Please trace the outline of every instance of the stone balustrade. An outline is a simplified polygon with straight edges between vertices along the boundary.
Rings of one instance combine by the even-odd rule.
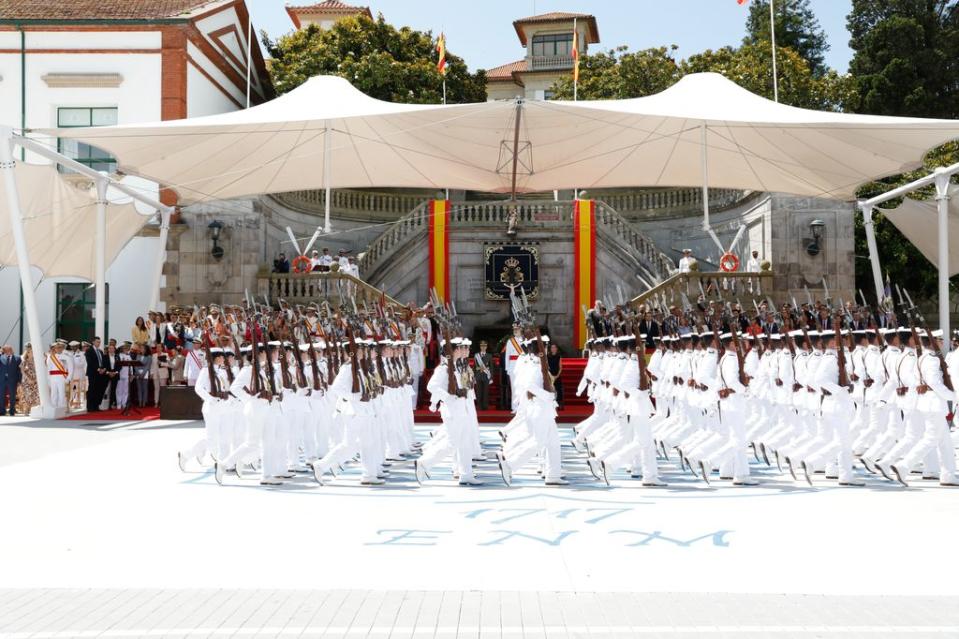
[[[366,191],[347,189],[332,189],[331,194],[331,208],[340,214],[349,213],[363,217],[381,217],[394,220],[397,215],[405,215],[425,201],[423,195]],[[322,214],[325,207],[325,190],[317,189],[274,194],[270,196],[281,204],[293,210],[314,214]]]
[[[675,214],[697,213],[702,210],[702,188],[680,188],[678,189],[642,190],[619,192],[604,192],[596,194],[597,198],[601,199],[621,214],[628,214],[648,212],[654,215],[663,215],[663,210]],[[745,198],[749,193],[741,190],[713,188],[709,190],[709,205],[711,210],[720,210],[733,205]]]
[[[399,302],[379,289],[353,276],[336,272],[321,273],[315,272],[299,274],[293,273],[285,274],[260,272],[257,278],[257,295],[261,298],[266,298],[274,302],[280,298],[292,304],[304,304],[325,299],[335,306],[346,304],[348,308],[355,302],[359,307],[366,306],[371,307],[382,299],[386,304],[398,307],[402,306]]]
[[[707,299],[718,299],[722,296],[735,300],[764,299],[768,296],[776,297],[773,290],[773,271],[767,270],[757,273],[716,271],[706,272],[676,273],[630,300],[629,304],[633,306],[644,304],[655,306],[661,305],[664,298],[668,304],[683,305],[682,294],[686,295],[692,303],[701,295],[701,290],[707,291]],[[750,289],[749,280],[758,281],[760,285],[756,289]]]
[[[543,200],[512,203],[507,201],[457,202],[450,205],[449,222],[451,229],[460,226],[474,228],[492,227],[506,228],[511,214],[515,211],[517,228],[533,226],[541,228],[572,229],[573,202]],[[649,271],[652,280],[657,282],[668,277],[675,268],[671,259],[661,252],[651,240],[639,231],[605,202],[597,202],[596,214],[597,232],[606,234],[620,245]],[[371,274],[401,247],[427,232],[429,211],[425,202],[394,224],[370,244],[360,261],[361,273]]]

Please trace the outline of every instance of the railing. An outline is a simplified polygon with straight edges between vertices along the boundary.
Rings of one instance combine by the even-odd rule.
[[[449,213],[449,226],[490,227],[506,228],[511,215],[515,210],[517,227],[521,228],[533,225],[539,228],[562,228],[571,229],[573,205],[572,201],[522,201],[515,203],[504,201],[460,202],[451,205]],[[605,202],[596,202],[597,229],[616,241],[636,260],[637,264],[648,271],[648,279],[655,283],[669,276],[676,267],[671,259],[660,251],[651,239],[641,233]],[[371,243],[360,261],[361,274],[370,277],[382,263],[417,236],[426,235],[429,219],[428,205],[423,203],[398,221]]]
[[[675,265],[669,257],[660,251],[652,240],[640,232],[604,201],[597,201],[596,211],[597,229],[611,234],[629,247],[629,253],[640,260],[640,265],[649,270],[649,274],[654,282],[660,282],[668,277],[675,269]]]
[[[324,300],[329,300],[335,304],[354,301],[359,305],[371,306],[384,299],[386,304],[401,307],[399,302],[375,287],[351,275],[335,272],[320,273],[316,272],[292,274],[267,273],[258,275],[258,297],[266,297],[272,301],[282,299],[292,304]]]
[[[720,299],[724,294],[734,299],[740,297],[747,299],[763,298],[772,293],[772,285],[773,271],[768,270],[757,273],[743,272],[702,272],[676,273],[653,287],[630,300],[629,304],[633,306],[644,304],[659,305],[664,297],[669,304],[676,303],[681,306],[681,294],[685,294],[690,301],[695,301],[704,290],[708,299]],[[759,283],[757,288],[750,287],[750,279]]]
[[[423,202],[394,223],[371,243],[359,261],[360,272],[366,277],[373,273],[376,267],[400,248],[405,245],[416,235],[425,234],[428,227],[429,208],[427,202]]]
[[[570,54],[563,56],[532,56],[529,69],[534,71],[538,70],[567,69],[572,68],[573,64],[573,58]]]
[[[700,211],[702,207],[702,188],[683,188],[681,189],[645,190],[622,193],[604,193],[596,195],[620,213],[631,212],[672,210],[679,213]],[[731,189],[709,189],[709,205],[711,210],[723,209],[736,203],[748,195],[746,191]]]
[[[331,192],[331,208],[338,212],[350,212],[368,215],[382,214],[397,215],[404,215],[428,199],[420,195],[387,193],[334,188]],[[314,214],[322,212],[325,206],[325,189],[279,193],[269,196],[288,208],[302,212]]]

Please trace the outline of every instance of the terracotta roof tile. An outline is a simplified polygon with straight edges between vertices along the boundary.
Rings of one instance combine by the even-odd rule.
[[[357,13],[363,13],[370,14],[370,9],[366,6],[352,6],[338,0],[324,0],[326,1],[310,5],[287,6],[287,11],[298,11],[312,13],[340,13],[348,11],[353,11]]]
[[[206,5],[222,4],[223,0],[55,0],[0,0],[0,20],[32,19],[61,20],[127,20],[175,18],[191,12]]]
[[[571,21],[575,18],[586,22],[587,26],[587,38],[588,43],[597,43],[600,41],[596,17],[590,14],[567,12],[551,12],[514,20],[513,24],[523,46],[527,46],[527,41],[525,32],[521,26],[528,24],[562,21]]]
[[[499,66],[486,71],[486,76],[488,80],[496,81],[499,80],[512,80],[514,72],[522,72],[527,70],[527,62],[525,58],[520,60]]]
[[[351,11],[355,14],[364,14],[372,19],[372,14],[368,6],[355,6],[347,4],[338,0],[325,0],[316,4],[295,6],[289,5],[285,7],[287,13],[297,28],[301,28],[301,22],[299,18],[300,13],[311,15],[328,13],[333,14],[340,14]]]

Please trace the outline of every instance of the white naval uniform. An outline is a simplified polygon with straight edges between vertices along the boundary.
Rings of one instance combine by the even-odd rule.
[[[925,350],[918,363],[919,372],[922,383],[929,388],[917,398],[917,410],[924,423],[924,430],[920,439],[910,448],[903,452],[902,459],[895,463],[904,478],[921,463],[926,462],[931,454],[937,455],[941,483],[953,484],[957,482],[955,453],[946,418],[949,408],[948,402],[956,403],[956,393],[945,386],[938,356]],[[924,475],[928,474],[924,467]]]
[[[58,355],[52,352],[46,356],[46,361],[51,398],[51,402],[54,408],[67,408],[67,403],[66,390],[68,381],[71,377],[72,361],[72,357],[65,353]]]
[[[518,360],[523,354],[522,348],[520,347],[518,338],[514,335],[507,339],[504,349],[504,367],[508,375],[511,391],[511,408],[514,413],[516,412],[520,403],[516,383],[514,377],[514,371]]]
[[[521,436],[509,438],[504,449],[504,462],[513,474],[520,468],[537,455],[542,455],[545,463],[544,479],[548,482],[561,480],[562,475],[560,445],[555,419],[556,413],[555,394],[545,390],[541,365],[537,355],[524,355],[530,361],[522,370],[522,377],[516,380],[517,389],[521,396],[519,410],[523,412],[524,430]]]
[[[434,412],[439,411],[442,418],[443,430],[439,433],[434,433],[434,437],[423,446],[422,455],[416,464],[428,473],[440,461],[448,456],[452,456],[452,467],[462,483],[474,479],[471,460],[474,452],[469,430],[471,423],[467,411],[468,398],[449,394],[449,376],[447,359],[444,357],[435,369],[427,385],[431,397],[430,410]],[[465,390],[458,375],[454,374],[454,380],[459,390]]]
[[[184,375],[187,381],[187,386],[194,386],[201,373],[205,368],[206,364],[205,357],[205,351],[199,347],[188,351],[185,358],[185,368]]]

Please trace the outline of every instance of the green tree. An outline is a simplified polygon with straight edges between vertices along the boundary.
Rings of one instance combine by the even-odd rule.
[[[850,77],[830,70],[820,76],[816,76],[805,59],[792,49],[777,46],[779,97],[781,103],[803,108],[826,110],[847,110],[856,105],[858,99],[854,84]],[[771,44],[767,41],[744,45],[736,49],[728,47],[691,56],[681,64],[681,74],[704,72],[718,72],[749,91],[773,99],[773,81],[771,63]]]
[[[854,56],[849,66],[861,96],[859,110],[865,113],[901,116],[959,118],[959,12],[957,0],[854,0],[847,21]],[[895,227],[878,213],[875,225],[880,261],[893,280],[926,297],[936,296],[937,271]],[[933,168],[959,162],[959,144],[952,142],[927,153],[922,169],[864,185],[859,192],[860,197],[869,198],[928,174]],[[861,216],[856,223],[857,255],[868,255]],[[857,268],[857,286],[871,288],[871,269],[864,263]],[[910,197],[921,199],[933,197],[934,191],[927,189]],[[884,206],[897,206],[901,199]]]
[[[580,60],[580,78],[577,89],[577,98],[586,100],[640,97],[660,92],[675,83],[681,76],[678,63],[673,56],[676,46],[652,48],[630,53],[626,46],[590,55],[582,56]],[[571,73],[554,84],[553,89],[556,99],[573,99],[573,82]]]
[[[704,51],[678,63],[673,57],[674,47],[653,48],[631,53],[625,47],[582,57],[581,61],[578,97],[582,99],[604,99],[642,97],[664,90],[688,73],[711,72],[720,73],[748,90],[772,99],[772,73],[769,61],[771,53],[768,41],[753,45]],[[807,62],[791,49],[779,48],[779,64],[780,99],[783,103],[806,108],[840,110],[847,109],[856,104],[855,86],[851,78],[830,71],[819,77],[814,76]],[[572,99],[572,78],[568,76],[559,80],[553,87],[556,97],[562,99]]]
[[[807,62],[814,75],[821,76],[827,72],[824,55],[830,48],[824,31],[809,4],[809,0],[775,0],[774,8],[775,18],[775,37],[777,46],[791,49]],[[770,31],[770,11],[769,0],[754,0],[750,4],[746,25],[747,33],[742,43],[749,45],[771,42]]]
[[[853,0],[852,10],[847,19],[847,25],[851,35],[850,45],[854,52],[849,71],[855,76],[862,98],[860,109],[865,113],[908,116],[955,118],[959,112],[959,13],[957,0]]]
[[[431,33],[413,30],[407,27],[396,28],[379,15],[375,21],[363,16],[350,17],[338,21],[326,31],[312,25],[273,41],[264,34],[263,41],[272,59],[270,69],[272,80],[279,95],[292,90],[313,76],[322,74],[343,76],[362,92],[381,100],[406,103],[440,103],[442,99],[443,76],[436,70],[437,57],[436,42]],[[486,79],[483,70],[471,74],[463,60],[447,50],[446,61],[447,103],[484,102],[486,98]]]

